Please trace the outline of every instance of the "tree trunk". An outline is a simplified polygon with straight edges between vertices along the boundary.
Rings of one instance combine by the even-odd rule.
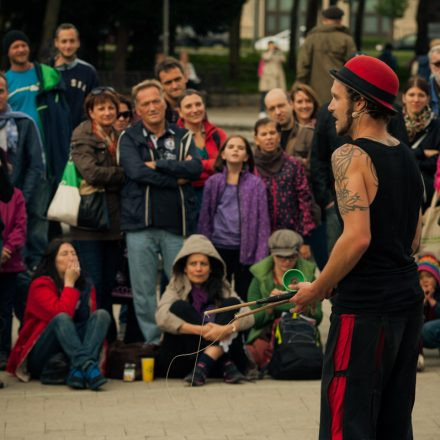
[[[61,4],[61,0],[47,0],[44,22],[42,27],[43,31],[38,51],[37,59],[39,60],[48,61],[50,57],[50,51],[51,41],[58,22],[58,18]]]
[[[298,16],[298,12],[300,0],[293,0],[292,7],[290,15],[290,27],[291,31],[290,38],[290,45],[288,61],[288,67],[292,70],[295,75],[296,73],[296,45],[298,30],[297,31]]]
[[[316,26],[317,22],[317,17],[320,4],[320,0],[309,0],[307,5],[306,18],[306,34],[314,27]]]
[[[113,69],[115,76],[115,85],[116,89],[121,90],[125,90],[125,76],[127,56],[127,52],[129,36],[128,30],[125,23],[120,23],[117,28],[116,35],[116,49],[114,54],[114,58]]]
[[[240,26],[242,10],[242,6],[239,12],[232,22],[229,34],[229,77],[234,80],[238,78],[239,74],[240,54]]]
[[[417,22],[417,38],[416,42],[415,51],[416,55],[422,55],[427,53],[429,49],[428,29],[429,13],[429,6],[428,4],[429,0],[419,0],[416,18]]]
[[[361,51],[362,47],[362,43],[363,23],[363,19],[365,7],[365,0],[359,0],[358,3],[358,8],[357,10],[355,22],[354,39],[358,51]]]

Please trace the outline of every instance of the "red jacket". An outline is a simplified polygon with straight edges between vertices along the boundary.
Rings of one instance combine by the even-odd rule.
[[[10,259],[0,266],[0,273],[11,273],[22,272],[26,270],[21,251],[26,241],[26,223],[27,219],[25,201],[22,192],[15,187],[12,198],[8,203],[0,202],[0,217],[4,224],[4,229],[2,234],[3,240],[3,247],[9,249],[12,254]]]
[[[28,355],[51,320],[60,313],[66,313],[73,318],[80,295],[80,292],[76,288],[64,287],[60,295],[58,295],[57,289],[54,281],[49,276],[42,276],[32,281],[29,290],[22,328],[19,333],[18,339],[12,350],[8,360],[6,371],[16,376],[23,381],[28,381],[30,377],[27,371],[26,364],[26,360]],[[96,297],[95,288],[91,288],[90,303],[90,312],[96,311]]]
[[[208,177],[215,173],[213,167],[220,148],[226,140],[227,136],[225,132],[208,121],[204,119],[203,123],[205,134],[205,145],[209,158],[210,159],[202,159],[203,170],[198,180],[191,183],[195,187],[203,187]],[[176,124],[185,129],[184,121],[180,117]]]

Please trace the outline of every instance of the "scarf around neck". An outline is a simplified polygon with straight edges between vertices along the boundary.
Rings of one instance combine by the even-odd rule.
[[[406,106],[403,106],[403,112],[404,120],[406,128],[410,142],[412,142],[418,133],[424,130],[430,123],[434,117],[434,114],[429,106],[424,107],[420,112],[412,116],[407,113]]]
[[[92,122],[92,132],[100,139],[105,143],[110,154],[114,157],[116,156],[117,142],[117,137],[115,131],[112,129],[109,135],[99,124],[98,124],[93,121]]]
[[[254,156],[256,166],[260,175],[264,177],[271,177],[276,174],[280,171],[284,163],[283,158],[283,149],[279,146],[274,152],[269,153],[263,152],[260,148],[256,148]]]

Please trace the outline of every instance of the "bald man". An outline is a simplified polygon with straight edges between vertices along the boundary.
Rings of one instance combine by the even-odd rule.
[[[292,131],[294,129],[295,123],[290,99],[286,93],[281,88],[276,88],[271,90],[267,93],[264,101],[268,117],[277,123],[281,131],[281,147],[285,150]]]

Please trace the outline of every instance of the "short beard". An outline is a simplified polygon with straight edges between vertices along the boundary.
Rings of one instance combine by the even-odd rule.
[[[337,133],[338,137],[339,136],[351,135],[352,127],[354,119],[352,115],[352,114],[354,110],[354,105],[352,102],[346,112],[346,120],[345,125],[341,127]]]

